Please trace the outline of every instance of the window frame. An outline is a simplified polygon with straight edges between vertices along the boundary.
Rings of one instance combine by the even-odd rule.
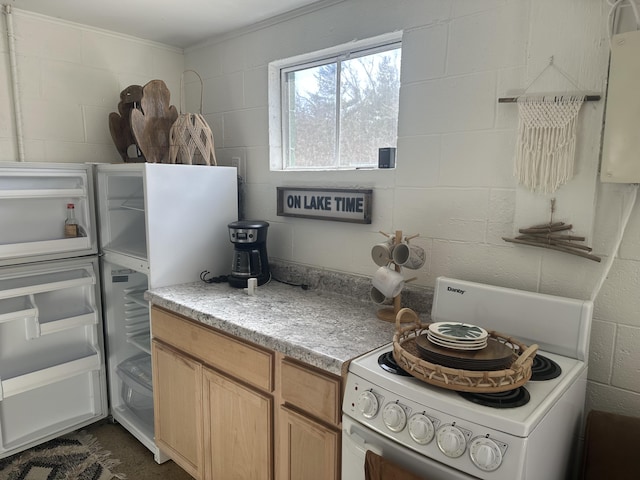
[[[271,62],[268,67],[269,83],[269,137],[270,171],[297,171],[308,172],[319,171],[340,171],[362,169],[362,167],[340,166],[323,166],[291,167],[287,166],[288,160],[288,127],[288,88],[286,78],[288,73],[328,64],[341,62],[360,57],[391,50],[402,47],[403,31],[399,31],[349,43],[310,53]],[[339,133],[340,121],[339,115],[340,101],[340,68],[338,68],[336,82],[336,110],[338,114],[336,120],[336,128]],[[339,154],[339,135],[338,133],[336,149]]]

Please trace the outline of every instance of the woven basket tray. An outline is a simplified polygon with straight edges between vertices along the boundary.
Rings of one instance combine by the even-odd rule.
[[[396,316],[396,329],[393,339],[393,356],[397,363],[411,375],[429,384],[456,391],[493,393],[511,390],[523,385],[530,379],[532,363],[538,348],[536,344],[528,347],[517,340],[493,331],[488,332],[491,337],[503,343],[513,350],[513,361],[510,367],[502,370],[482,371],[475,371],[451,368],[429,362],[421,358],[415,339],[427,331],[429,324],[422,324],[414,311],[408,308],[402,308]],[[409,317],[409,324],[405,317]]]

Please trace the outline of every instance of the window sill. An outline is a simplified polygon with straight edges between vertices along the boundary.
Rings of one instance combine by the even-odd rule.
[[[344,172],[367,171],[386,171],[395,170],[395,168],[363,167],[355,167],[351,168],[344,168],[340,169],[328,168],[315,168],[311,169],[307,168],[305,169],[301,168],[273,169],[269,170],[272,172],[285,172],[300,173],[316,173],[339,172]]]

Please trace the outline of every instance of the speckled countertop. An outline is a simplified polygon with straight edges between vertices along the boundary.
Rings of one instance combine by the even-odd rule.
[[[360,300],[356,297],[313,288],[308,290],[272,281],[266,285],[260,286],[255,296],[249,296],[244,289],[236,289],[224,284],[191,283],[149,290],[145,296],[151,303],[241,338],[250,341],[340,376],[345,362],[393,340],[394,325],[378,319],[376,313],[378,306],[369,301]]]

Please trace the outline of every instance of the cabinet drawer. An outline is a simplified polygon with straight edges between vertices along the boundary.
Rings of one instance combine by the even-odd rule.
[[[154,338],[177,348],[199,359],[204,363],[222,371],[229,375],[269,392],[273,391],[273,352],[235,339],[205,326],[200,325],[174,314],[153,306],[152,311],[152,334]]]
[[[340,420],[341,381],[339,377],[324,373],[297,363],[288,359],[283,359],[281,365],[282,397],[284,401],[301,409],[320,419],[333,425],[338,425]]]

